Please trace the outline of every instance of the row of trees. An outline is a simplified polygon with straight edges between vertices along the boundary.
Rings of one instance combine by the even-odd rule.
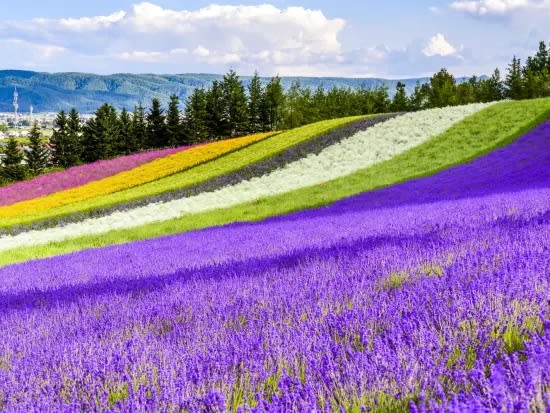
[[[83,126],[80,121],[80,114],[74,109],[68,114],[62,111],[57,116],[51,141],[53,163],[57,166],[66,167],[150,149],[186,145],[257,132],[291,128],[324,119],[367,113],[387,112],[391,105],[387,88],[365,89],[336,88],[327,92],[321,87],[313,93],[296,82],[285,94],[279,77],[273,77],[265,86],[257,73],[246,88],[235,71],[229,71],[221,81],[214,81],[209,89],[196,88],[186,103],[184,109],[180,112],[180,101],[178,95],[172,95],[166,111],[157,98],[153,99],[147,111],[140,103],[131,114],[124,108],[120,113],[110,104],[103,104]]]
[[[111,105],[105,104],[98,108],[93,117],[82,126],[79,114],[74,108],[69,114],[62,111],[58,114],[50,144],[52,166],[67,167],[148,149],[184,145],[257,132],[292,128],[325,119],[373,113],[410,111],[478,102],[496,101],[507,98],[518,99],[550,96],[550,49],[541,41],[538,51],[522,65],[520,60],[514,57],[503,80],[498,69],[488,78],[473,77],[460,83],[445,69],[435,73],[426,84],[417,83],[412,93],[408,94],[404,83],[398,81],[394,96],[390,98],[388,88],[383,86],[371,89],[365,87],[324,89],[322,85],[314,90],[302,87],[297,80],[285,92],[278,75],[265,84],[256,73],[246,87],[235,71],[231,70],[219,81],[214,81],[210,88],[196,88],[180,110],[180,97],[172,95],[166,111],[158,99],[153,99],[148,110],[139,103],[130,114],[125,108],[120,113]],[[25,156],[19,148],[16,152],[16,143],[10,141],[5,151],[9,156],[4,156],[2,175],[11,180],[21,179],[23,168],[15,153]],[[26,158],[28,174],[36,174],[40,168],[32,167],[33,161]],[[45,145],[35,139],[35,145]],[[35,126],[31,135],[38,133]],[[42,153],[36,148],[31,153]]]
[[[550,96],[550,42],[547,46],[544,42],[540,42],[538,50],[534,56],[529,56],[523,66],[519,58],[514,57],[508,68],[508,73],[506,79],[506,84],[508,95],[511,99],[524,99]]]

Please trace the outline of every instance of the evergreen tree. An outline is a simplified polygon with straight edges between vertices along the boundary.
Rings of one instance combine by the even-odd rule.
[[[181,121],[180,117],[179,104],[179,97],[174,94],[170,96],[170,101],[167,114],[166,120],[166,124],[167,142],[168,146],[175,147],[184,143],[184,139]]]
[[[360,114],[379,113],[386,112],[391,109],[391,105],[392,101],[389,99],[388,88],[385,86],[380,86],[373,89],[369,89],[362,85],[358,90],[353,93],[350,93],[349,97],[344,96],[340,99],[349,100],[356,100],[355,106],[359,109],[356,113],[352,107],[348,107],[347,112],[351,114]],[[344,116],[341,112],[337,116]]]
[[[430,82],[430,86],[428,96],[428,105],[433,108],[438,107],[443,107],[455,105],[457,104],[456,89],[456,82],[454,77],[444,68],[431,77]]]
[[[98,160],[111,158],[116,155],[116,146],[119,139],[119,123],[117,113],[115,108],[108,104],[103,104],[95,113],[93,118],[87,121],[83,129],[83,147],[82,160],[85,162],[93,162]]]
[[[261,80],[257,72],[253,76],[248,87],[248,132],[255,133],[260,131],[262,127],[261,122],[261,105],[263,97],[263,88]]]
[[[40,128],[37,121],[35,121],[29,134],[29,146],[25,153],[25,157],[27,168],[31,175],[36,176],[43,172],[47,166],[48,160],[48,154],[44,144],[41,140]]]
[[[310,88],[301,88],[300,93],[298,97],[298,107],[300,108],[301,116],[301,125],[305,124],[312,123],[318,120],[318,112],[316,107],[314,106],[313,95]]]
[[[63,110],[58,113],[58,114],[54,122],[54,128],[50,142],[53,148],[53,164],[66,168],[76,165],[79,162],[81,149],[79,140],[75,139],[75,134],[73,133],[74,125],[69,126],[69,119]]]
[[[292,83],[285,97],[285,103],[286,111],[284,120],[283,124],[285,129],[291,129],[301,125],[302,123],[302,114],[299,99],[301,91],[301,86],[298,80]],[[332,92],[336,93],[336,89],[333,89],[329,94]]]
[[[395,112],[400,112],[407,111],[409,107],[409,103],[406,91],[406,85],[399,81],[396,86],[396,92],[393,98],[391,106],[391,110]]]
[[[544,41],[539,42],[539,48],[533,59],[533,67],[534,71],[538,73],[542,73],[544,69],[550,72],[550,68],[549,64],[550,60],[550,51],[548,50]]]
[[[541,74],[536,72],[533,67],[532,60],[531,58],[527,59],[530,60],[522,72],[522,92],[521,97],[530,99],[542,96],[542,90],[544,81]]]
[[[479,87],[479,82],[476,76],[472,76],[468,81],[456,85],[456,103],[462,105],[473,103],[478,101]]]
[[[217,81],[214,81],[210,89],[206,91],[204,96],[205,100],[205,125],[207,129],[207,133],[211,139],[216,139],[230,135],[228,121],[225,115],[225,101],[224,97],[223,84]]]
[[[20,181],[24,179],[26,174],[25,167],[22,163],[24,156],[22,153],[18,143],[15,138],[10,138],[7,143],[2,160],[2,176],[5,180],[10,181]]]
[[[504,90],[502,81],[499,69],[497,67],[490,78],[486,80],[481,82],[480,89],[480,95],[478,100],[482,102],[489,102],[502,100],[504,96]]]
[[[505,90],[506,96],[512,99],[522,99],[524,94],[521,64],[521,60],[514,56],[512,62],[508,67],[508,71],[505,82]]]
[[[147,131],[146,146],[149,148],[162,148],[167,146],[167,135],[164,111],[161,106],[160,100],[157,98],[152,98],[152,105],[147,115]]]
[[[265,89],[265,92],[263,96],[261,107],[261,117],[262,129],[269,131],[277,130],[281,123],[285,97],[280,78],[277,76],[270,80]]]
[[[80,116],[77,110],[74,108],[70,111],[67,123],[67,139],[71,144],[72,150],[79,156],[74,160],[75,164],[80,162],[80,155],[82,151],[82,128],[80,120]]]
[[[227,131],[229,136],[234,136],[242,134],[246,132],[248,120],[247,104],[244,85],[234,70],[230,70],[223,78],[222,86],[224,101],[224,119],[227,124]]]
[[[312,98],[313,104],[315,108],[317,116],[316,120],[320,120],[327,119],[330,117],[327,103],[327,99],[324,87],[321,83],[317,88]]]
[[[186,134],[189,140],[189,143],[198,143],[208,139],[208,132],[207,121],[208,115],[207,111],[206,94],[205,90],[201,88],[196,88],[188,99],[185,108],[184,119]]]
[[[120,114],[118,119],[119,125],[118,127],[119,131],[118,139],[114,145],[114,151],[117,155],[126,154],[130,154],[136,152],[138,148],[137,146],[136,137],[133,130],[133,122],[131,118],[130,113],[124,107]]]
[[[132,118],[132,123],[131,127],[133,139],[129,142],[136,146],[134,151],[138,151],[144,149],[147,133],[147,126],[145,116],[145,112],[143,107],[141,103],[135,106],[134,112]],[[134,149],[130,146],[129,144],[129,148]]]
[[[430,87],[427,83],[421,84],[417,80],[413,93],[410,98],[410,106],[412,111],[421,110],[428,106],[428,99]]]

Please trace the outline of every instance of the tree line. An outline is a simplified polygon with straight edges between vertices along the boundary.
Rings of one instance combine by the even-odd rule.
[[[119,112],[110,104],[103,104],[87,122],[81,123],[79,113],[74,109],[68,113],[61,111],[57,116],[48,146],[39,139],[40,132],[36,124],[31,130],[29,147],[23,152],[14,139],[9,140],[4,152],[0,176],[6,181],[20,180],[39,173],[51,166],[63,168],[145,150],[186,145],[265,131],[288,129],[322,120],[347,116],[391,112],[414,111],[430,108],[509,99],[523,99],[550,96],[550,51],[544,42],[540,42],[538,52],[527,58],[524,66],[518,58],[513,58],[503,80],[497,68],[490,77],[479,78],[474,76],[460,83],[445,68],[436,73],[424,84],[417,83],[412,93],[408,94],[404,83],[398,82],[392,99],[386,86],[352,88],[336,87],[326,91],[322,85],[314,90],[304,87],[297,80],[285,91],[277,75],[264,84],[257,72],[246,86],[235,71],[231,70],[219,81],[214,81],[209,88],[196,88],[180,108],[180,98],[175,94],[171,96],[167,109],[163,108],[159,99],[153,98],[148,109],[139,103],[131,113],[125,109]]]

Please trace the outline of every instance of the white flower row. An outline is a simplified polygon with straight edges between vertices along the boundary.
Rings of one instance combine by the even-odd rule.
[[[154,203],[127,211],[120,211],[104,217],[87,219],[80,222],[43,230],[30,231],[12,236],[0,237],[0,251],[41,244],[121,229],[126,229],[151,223],[173,219],[184,215],[233,206],[260,198],[287,192],[297,189],[322,183],[347,175],[389,159],[438,135],[466,117],[489,106],[491,104],[472,104],[464,106],[433,109],[403,115],[378,124],[322,151],[318,154],[301,159],[269,174],[210,192],[162,203]]]

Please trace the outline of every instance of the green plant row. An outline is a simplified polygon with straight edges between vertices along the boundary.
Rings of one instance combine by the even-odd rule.
[[[188,187],[222,175],[230,173],[249,165],[275,155],[293,146],[345,125],[370,116],[355,116],[318,122],[281,133],[231,153],[176,174],[148,183],[140,185],[110,194],[56,208],[4,220],[0,224],[0,229],[50,219],[61,219],[65,216],[88,212],[100,208],[107,208],[118,204],[141,199],[177,189]]]
[[[499,103],[472,115],[435,138],[392,159],[322,185],[304,188],[287,193],[228,208],[183,217],[169,221],[151,224],[126,230],[119,230],[95,236],[87,236],[75,239],[0,253],[0,265],[28,260],[32,258],[47,257],[84,249],[128,242],[241,221],[256,221],[269,217],[309,208],[319,207],[349,196],[395,184],[404,181],[434,174],[442,170],[461,163],[467,162],[488,152],[511,142],[539,124],[550,118],[550,98],[524,101],[510,101]]]

